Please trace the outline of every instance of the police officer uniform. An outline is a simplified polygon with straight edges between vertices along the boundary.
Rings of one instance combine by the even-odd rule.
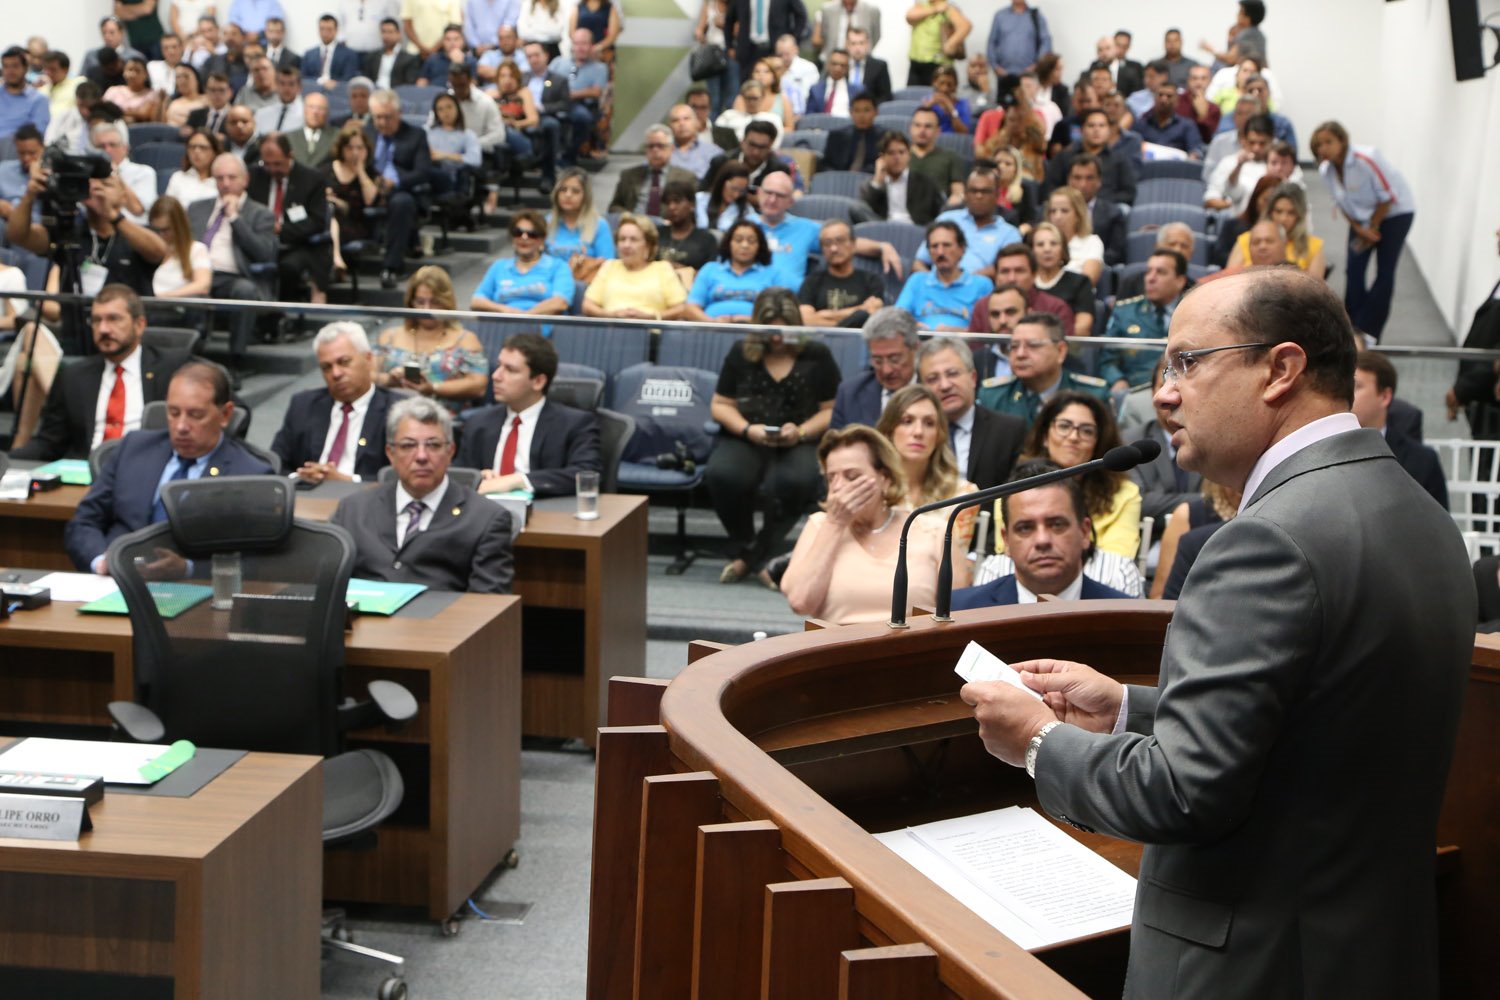
[[[1079,391],[1107,401],[1109,395],[1108,384],[1103,379],[1062,369],[1059,381],[1044,394],[1030,389],[1017,376],[994,377],[983,380],[976,397],[978,404],[995,411],[1019,417],[1029,426],[1033,423],[1042,405],[1058,391]]]
[[[1124,338],[1165,339],[1172,315],[1178,300],[1163,306],[1156,305],[1143,295],[1119,300],[1115,306],[1104,336]],[[1162,352],[1160,348],[1134,349],[1114,347],[1100,347],[1100,375],[1108,386],[1122,378],[1132,386],[1152,383],[1155,368],[1161,361]]]

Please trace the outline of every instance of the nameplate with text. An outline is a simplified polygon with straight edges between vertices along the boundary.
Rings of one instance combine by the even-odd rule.
[[[84,797],[42,796],[19,794],[0,794],[0,838],[76,841],[83,831],[92,829]]]

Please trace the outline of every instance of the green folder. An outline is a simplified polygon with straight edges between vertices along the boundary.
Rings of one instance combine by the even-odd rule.
[[[171,619],[212,597],[212,587],[202,585],[166,582],[149,582],[147,586],[163,619]],[[81,606],[78,611],[85,613],[124,615],[128,613],[123,592],[117,591],[112,594]]]
[[[346,601],[356,612],[386,616],[391,615],[428,588],[424,585],[412,583],[395,583],[351,578],[346,593]]]
[[[88,460],[62,459],[45,464],[33,470],[32,475],[57,474],[64,485],[89,486],[93,482]]]

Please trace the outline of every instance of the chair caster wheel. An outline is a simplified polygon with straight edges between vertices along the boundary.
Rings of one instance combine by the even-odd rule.
[[[518,853],[515,849],[511,849],[505,856],[502,863],[507,869],[515,869],[519,866],[520,858]]]
[[[462,927],[462,920],[457,916],[451,916],[443,921],[440,926],[440,931],[443,937],[455,937],[460,934]]]
[[[351,943],[354,941],[354,935],[346,926],[340,925],[331,932],[332,939],[340,942]]]
[[[408,993],[406,981],[393,975],[382,982],[377,993],[378,1000],[406,1000]]]

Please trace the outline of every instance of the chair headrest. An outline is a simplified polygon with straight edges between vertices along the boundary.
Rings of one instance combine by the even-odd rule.
[[[179,546],[189,552],[220,551],[240,551],[273,548],[285,542],[292,528],[295,506],[294,484],[290,479],[278,476],[239,476],[169,482],[162,489],[162,500],[174,538]]]

